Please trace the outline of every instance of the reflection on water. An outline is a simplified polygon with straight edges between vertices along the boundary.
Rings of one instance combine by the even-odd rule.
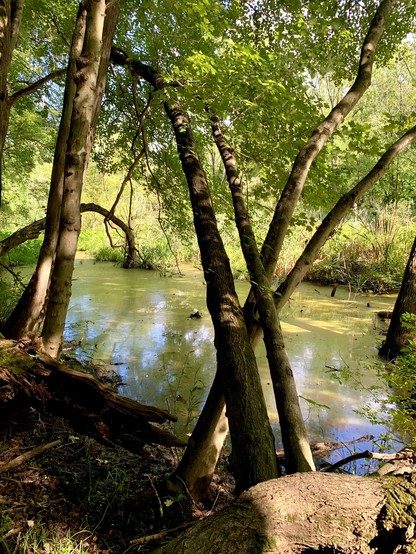
[[[67,340],[80,342],[76,354],[116,364],[123,381],[121,393],[143,402],[176,412],[181,421],[175,430],[179,435],[188,432],[205,398],[215,370],[215,356],[212,325],[205,304],[205,287],[201,272],[191,269],[182,277],[163,278],[156,272],[115,268],[110,264],[77,261],[65,336]],[[305,416],[312,440],[346,441],[368,434],[378,435],[384,432],[383,428],[370,425],[366,419],[357,415],[354,411],[374,401],[365,386],[356,387],[355,377],[341,384],[337,378],[340,368],[368,367],[364,374],[364,385],[376,384],[375,370],[369,366],[377,359],[376,346],[381,340],[375,316],[375,311],[391,309],[394,297],[370,297],[350,294],[347,289],[338,288],[335,298],[330,297],[331,289],[310,284],[302,284],[282,313],[283,329]],[[258,361],[270,417],[277,430],[277,417],[264,347],[258,349]],[[242,304],[248,289],[248,283],[238,282],[237,287]],[[195,320],[188,317],[197,308],[204,317]],[[363,444],[364,449],[372,445]]]

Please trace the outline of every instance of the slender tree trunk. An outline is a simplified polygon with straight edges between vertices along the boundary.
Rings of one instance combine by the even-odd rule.
[[[49,288],[51,271],[53,266],[59,234],[59,228],[63,191],[65,159],[66,149],[71,121],[72,109],[76,88],[73,76],[76,71],[75,63],[81,54],[84,39],[86,19],[85,9],[81,3],[77,16],[71,47],[66,80],[62,113],[56,143],[47,207],[44,239],[39,255],[36,268],[27,287],[5,325],[8,337],[18,339],[30,333],[37,333],[42,325],[47,294]]]
[[[165,110],[173,126],[180,159],[188,185],[195,226],[207,288],[207,306],[213,322],[217,355],[217,371],[215,384],[224,391],[232,445],[233,470],[236,481],[236,490],[241,491],[257,483],[277,476],[278,470],[273,435],[268,418],[255,355],[250,343],[242,310],[239,304],[229,261],[218,229],[206,176],[198,156],[188,116],[177,102],[165,100]],[[113,62],[128,66],[156,89],[166,93],[166,84],[162,76],[152,68],[136,60],[130,60],[120,51],[113,51]],[[207,424],[213,414],[217,422],[223,427],[222,404],[215,407],[204,419]],[[190,456],[186,468],[182,465],[181,472],[190,475],[189,466],[204,459],[200,449],[197,458]],[[213,440],[204,451],[216,456]],[[222,429],[215,432],[217,437],[223,437]],[[206,430],[199,426],[202,436]],[[206,471],[209,463],[203,466]]]
[[[415,238],[405,270],[400,291],[394,307],[392,316],[385,341],[380,349],[379,354],[384,357],[391,359],[395,358],[399,353],[408,343],[409,339],[414,340],[414,335],[404,328],[402,322],[402,314],[407,313],[416,314],[416,238]]]
[[[76,87],[76,92],[73,103],[72,116],[65,162],[64,191],[61,215],[61,225],[51,283],[50,297],[48,303],[42,337],[45,351],[53,357],[59,357],[68,306],[71,293],[71,283],[79,233],[81,225],[80,206],[80,199],[92,141],[92,131],[99,112],[103,87],[99,84],[99,71],[101,58],[107,58],[103,52],[103,31],[106,8],[106,0],[98,0],[85,3],[86,25],[82,52],[76,61],[77,73],[73,76]]]
[[[235,159],[232,149],[228,148],[224,139],[217,116],[213,115],[211,119],[212,123],[213,136],[225,168],[226,175],[233,200],[235,219],[239,234],[242,250],[245,258],[256,300],[256,306],[264,336],[264,340],[274,391],[286,461],[286,468],[289,474],[301,471],[314,471],[315,467],[300,407],[296,385],[285,347],[280,323],[274,303],[270,280],[267,276],[260,257],[254,232],[252,228],[244,198],[244,194]]]
[[[198,158],[188,118],[177,102],[171,104],[165,101],[165,109],[173,126],[183,170],[187,179],[194,216],[194,221],[207,288],[207,306],[211,315],[215,332],[215,344],[217,352],[217,365],[225,396],[232,444],[232,462],[237,491],[242,491],[257,483],[277,476],[278,471],[273,436],[269,422],[254,352],[250,344],[243,314],[235,291],[234,282],[229,262],[218,229],[205,174]]]
[[[7,80],[13,53],[19,33],[24,4],[24,0],[0,0],[0,208],[2,201],[2,190],[3,186],[2,179],[3,153],[9,121],[12,102],[8,93]]]

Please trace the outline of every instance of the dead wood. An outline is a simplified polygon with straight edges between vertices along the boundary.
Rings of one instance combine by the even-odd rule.
[[[398,452],[392,453],[372,452],[367,450],[365,451],[356,453],[345,458],[324,469],[327,472],[333,472],[344,465],[359,459],[374,459],[391,462],[406,460],[408,469],[407,473],[409,473],[416,470],[412,467],[416,462],[416,454],[411,448],[406,448]],[[388,473],[393,473],[396,465],[392,464],[389,471],[385,471],[381,472],[381,469],[374,473],[380,475],[384,475]]]
[[[4,473],[13,470],[21,465],[28,460],[31,459],[56,446],[58,446],[63,442],[59,439],[48,443],[38,446],[27,452],[18,456],[9,462],[2,465],[0,465],[0,473]]]
[[[183,442],[166,430],[152,423],[162,424],[167,421],[176,421],[175,417],[163,410],[151,406],[147,406],[117,394],[114,389],[98,381],[94,376],[77,371],[37,351],[26,351],[18,347],[23,344],[8,340],[0,340],[0,420],[5,421],[13,413],[25,407],[30,406],[53,413],[60,417],[66,418],[74,428],[93,437],[106,445],[119,445],[138,453],[146,443],[154,443],[166,446],[185,446]]]

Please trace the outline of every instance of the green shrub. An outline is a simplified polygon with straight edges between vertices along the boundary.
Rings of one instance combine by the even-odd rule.
[[[96,262],[109,261],[118,264],[122,265],[124,261],[124,253],[120,249],[116,248],[112,248],[109,246],[105,246],[98,249],[94,254],[94,258]]]

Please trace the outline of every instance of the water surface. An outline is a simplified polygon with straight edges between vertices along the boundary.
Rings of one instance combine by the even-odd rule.
[[[71,300],[65,335],[66,339],[79,343],[77,354],[116,365],[123,381],[120,392],[141,402],[167,409],[178,415],[179,421],[174,430],[181,437],[190,432],[208,391],[215,369],[215,356],[212,324],[205,305],[205,288],[202,273],[194,268],[185,269],[183,276],[162,277],[156,271],[124,270],[107,263],[94,263],[88,260],[80,260],[76,262]],[[384,427],[372,425],[354,411],[366,405],[375,405],[373,395],[367,388],[378,383],[376,371],[372,366],[377,360],[377,345],[381,342],[380,328],[382,324],[374,314],[379,310],[391,309],[395,297],[355,295],[346,288],[338,288],[335,298],[330,297],[331,288],[302,283],[282,313],[283,331],[301,399],[302,408],[312,441],[349,441],[367,434],[378,436],[385,433]],[[263,345],[257,351],[259,367],[270,417],[279,442],[278,420]],[[363,384],[358,383],[354,374],[347,383],[338,381],[339,369],[345,367],[350,369],[365,368]],[[241,304],[248,290],[248,283],[236,282]],[[200,311],[201,319],[189,318],[195,309]],[[359,446],[364,449],[373,447],[369,442]],[[333,456],[346,455],[345,450]]]

